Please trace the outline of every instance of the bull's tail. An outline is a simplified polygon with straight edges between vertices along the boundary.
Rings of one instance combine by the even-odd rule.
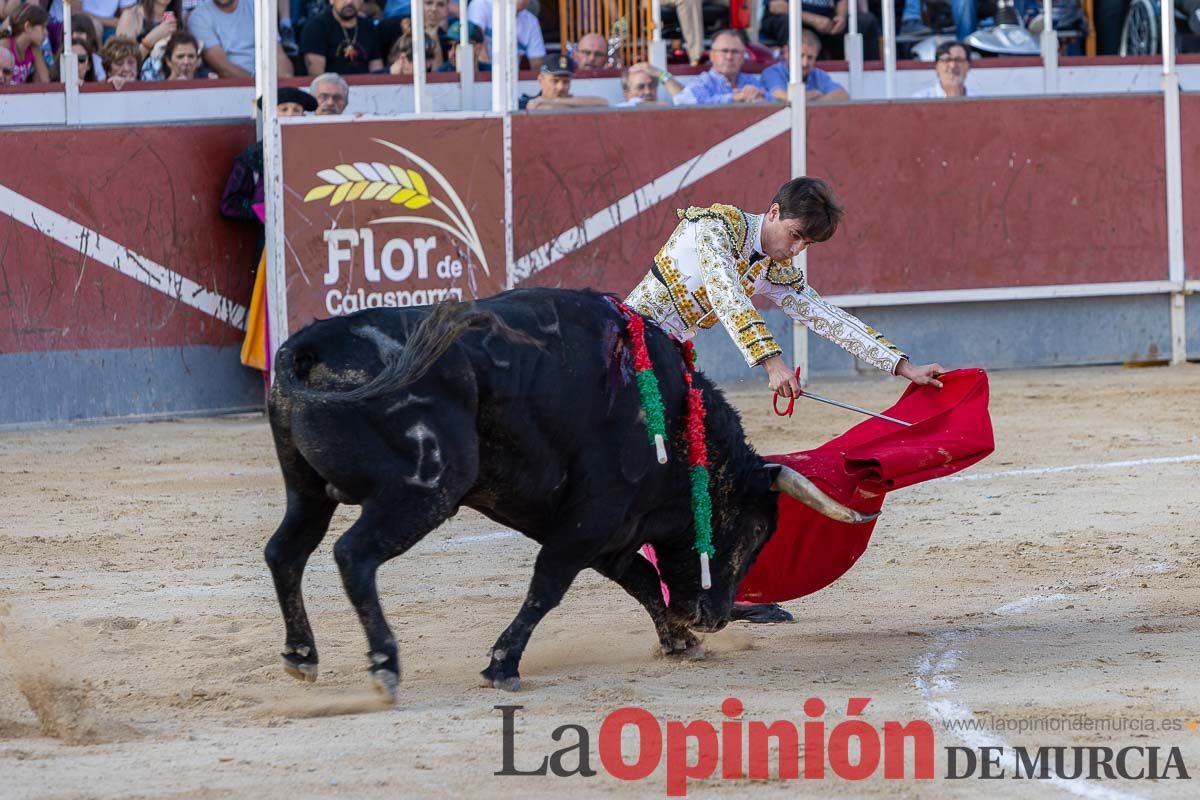
[[[350,401],[366,400],[384,395],[412,384],[425,375],[458,339],[471,330],[486,330],[511,342],[541,347],[542,343],[537,339],[513,328],[495,313],[478,307],[475,303],[449,300],[436,305],[407,339],[403,346],[386,355],[384,368],[368,383],[343,393],[343,399]]]

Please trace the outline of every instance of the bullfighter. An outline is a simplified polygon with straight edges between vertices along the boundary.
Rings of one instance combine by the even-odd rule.
[[[822,299],[808,283],[805,266],[796,258],[811,245],[831,239],[845,211],[828,183],[817,177],[799,177],[780,187],[764,214],[755,214],[724,204],[678,210],[679,223],[656,256],[650,271],[626,298],[627,305],[683,340],[692,339],[701,328],[710,328],[720,321],[750,367],[763,367],[771,390],[786,398],[800,395],[799,383],[751,298],[759,294],[769,299],[791,317],[868,364],[921,385],[942,386],[937,377],[946,371],[938,363],[915,365],[896,345],[854,316]],[[738,605],[733,618],[756,622],[791,622],[792,616],[778,605]]]

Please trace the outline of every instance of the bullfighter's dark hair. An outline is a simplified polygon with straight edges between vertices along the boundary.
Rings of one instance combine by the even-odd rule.
[[[844,214],[844,208],[828,183],[821,178],[805,176],[793,179],[782,186],[772,200],[772,204],[778,204],[780,219],[798,219],[802,221],[801,235],[810,242],[825,242],[833,236]]]

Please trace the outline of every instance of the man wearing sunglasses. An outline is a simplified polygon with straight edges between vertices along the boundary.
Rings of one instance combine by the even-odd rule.
[[[672,98],[675,105],[698,105],[741,103],[755,103],[769,101],[759,76],[742,72],[746,56],[746,46],[740,35],[733,30],[722,30],[713,37],[710,51],[711,69],[695,78],[679,93]]]
[[[981,94],[972,87],[967,86],[966,81],[970,66],[969,56],[965,45],[957,40],[941,43],[937,48],[935,58],[938,81],[912,95],[917,98],[977,97]]]

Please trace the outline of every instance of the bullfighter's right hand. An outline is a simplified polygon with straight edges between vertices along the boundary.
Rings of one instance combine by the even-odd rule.
[[[764,360],[761,364],[767,372],[769,385],[772,391],[785,398],[800,397],[800,387],[794,372],[780,355],[776,355]]]

